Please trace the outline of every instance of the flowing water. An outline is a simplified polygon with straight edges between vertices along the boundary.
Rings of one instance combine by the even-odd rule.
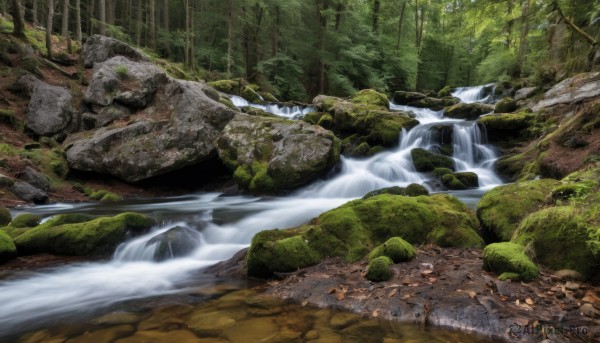
[[[297,105],[291,106],[275,104],[268,104],[264,105],[252,103],[249,102],[245,99],[239,96],[233,95],[228,95],[235,106],[239,108],[250,106],[278,116],[290,119],[299,119],[308,113],[314,112],[314,108],[311,106],[299,106]]]
[[[52,321],[62,318],[69,321],[134,300],[185,293],[190,283],[200,284],[207,282],[201,274],[202,268],[229,258],[239,250],[248,246],[253,236],[261,230],[299,226],[323,212],[362,196],[367,192],[386,187],[421,183],[433,191],[437,190],[430,174],[415,172],[409,152],[417,147],[435,151],[446,145],[451,145],[458,171],[473,171],[479,175],[480,188],[452,193],[472,206],[484,191],[502,183],[491,167],[497,157],[493,148],[485,143],[485,134],[476,123],[445,118],[441,112],[390,104],[392,110],[412,112],[421,123],[409,131],[402,131],[398,147],[364,159],[343,158],[339,172],[327,179],[317,181],[285,197],[260,198],[247,196],[226,196],[216,193],[209,193],[157,199],[139,199],[113,205],[87,203],[77,204],[56,204],[15,211],[34,213],[47,217],[61,213],[115,214],[127,211],[146,213],[158,218],[163,223],[147,234],[123,243],[110,261],[81,263],[14,275],[0,282],[0,337],[31,329],[37,326],[51,325]],[[187,256],[159,262],[153,260],[157,246],[152,239],[177,225],[193,232],[190,239],[198,247]],[[463,95],[472,93],[464,90]]]

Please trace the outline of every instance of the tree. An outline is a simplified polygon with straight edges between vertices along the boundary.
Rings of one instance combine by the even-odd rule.
[[[99,34],[105,36],[106,36],[106,1],[104,0],[100,0],[98,1],[99,7]]]
[[[70,36],[69,31],[69,0],[63,0],[62,17],[61,33],[62,37],[66,39],[68,52],[70,53],[72,52],[72,48]]]
[[[76,30],[75,34],[76,40],[80,45],[82,42],[82,35],[81,14],[81,1],[79,0],[75,0],[76,18]]]
[[[48,0],[48,11],[46,27],[46,41],[47,57],[50,59],[54,58],[53,57],[52,46],[52,29],[53,25],[54,9],[54,0]]]
[[[22,6],[20,0],[12,0],[12,13],[14,26],[12,34],[17,37],[25,38],[24,28],[25,28],[23,12]]]

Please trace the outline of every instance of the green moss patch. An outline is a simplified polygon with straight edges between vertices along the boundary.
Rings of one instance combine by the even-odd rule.
[[[27,227],[28,228],[37,226],[40,222],[41,221],[41,217],[37,215],[33,214],[25,213],[23,213],[18,215],[14,218],[12,220],[9,224],[9,226],[16,228],[23,228]]]
[[[537,278],[539,275],[539,271],[536,265],[525,255],[523,246],[515,243],[507,242],[489,244],[483,251],[483,265],[485,270],[494,272],[499,274],[506,273],[513,273],[518,275],[521,280],[528,281]]]
[[[386,95],[378,92],[372,89],[366,89],[358,92],[352,97],[351,101],[354,103],[364,104],[378,106],[382,107],[387,108],[389,103]]]
[[[99,191],[94,191],[89,194],[89,197],[94,200],[102,202],[119,202],[123,200],[124,199],[120,196],[116,194],[106,190],[97,190]]]
[[[368,256],[370,261],[381,256],[385,256],[391,259],[395,263],[409,261],[416,257],[417,251],[411,244],[399,237],[392,237],[384,243],[376,247]]]
[[[7,233],[2,230],[0,230],[0,262],[2,262],[14,257],[15,257],[17,252],[15,244],[14,244],[12,239]]]
[[[389,187],[373,191],[370,192],[363,196],[363,199],[367,199],[379,195],[384,194],[388,194],[406,196],[410,196],[414,197],[424,195],[430,195],[427,189],[421,185],[417,184],[411,184],[406,187],[401,187],[397,186]]]
[[[433,153],[421,148],[418,148],[411,150],[411,157],[416,170],[420,172],[428,172],[433,171],[437,168],[444,168],[454,170],[455,164],[453,160],[449,157],[438,154]]]
[[[3,207],[0,207],[0,226],[4,226],[9,224],[12,220],[12,218],[11,214],[9,210]]]
[[[89,217],[78,215],[60,215],[23,233],[14,240],[20,254],[48,253],[70,255],[91,255],[112,253],[116,246],[122,242],[131,234],[140,233],[146,231],[156,223],[153,219],[137,213],[125,213],[112,217],[102,217],[85,222]]]
[[[371,260],[368,266],[366,277],[369,280],[375,282],[388,281],[392,276],[392,272],[390,267],[393,263],[391,259],[385,256],[381,256]]]

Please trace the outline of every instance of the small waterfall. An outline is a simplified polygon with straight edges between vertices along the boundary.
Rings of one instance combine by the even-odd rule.
[[[257,104],[249,102],[245,99],[239,96],[233,95],[228,95],[234,105],[239,108],[250,106],[278,116],[290,119],[300,119],[308,113],[315,111],[314,107],[310,106],[300,106],[296,105],[292,106],[288,106],[276,104],[269,104],[265,105]]]
[[[484,91],[486,88],[493,87],[493,84],[489,84],[487,85],[478,86],[470,87],[465,87],[457,88],[452,94],[453,97],[460,98],[461,102],[468,103],[477,103],[475,102],[484,103],[489,102],[493,93],[492,92],[484,96]]]

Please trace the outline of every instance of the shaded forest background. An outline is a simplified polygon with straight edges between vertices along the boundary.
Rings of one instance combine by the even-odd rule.
[[[402,90],[439,90],[443,88],[509,80],[535,85],[551,84],[572,74],[590,70],[598,55],[598,41],[600,33],[600,0],[254,0],[0,0],[0,30],[26,37],[30,29],[24,23],[62,35],[70,50],[79,48],[87,36],[98,33],[108,35],[136,45],[157,56],[181,63],[196,78],[206,80],[244,78],[275,94],[282,100],[307,100],[318,93],[342,96],[349,95],[360,89],[373,88],[383,92]],[[10,17],[22,19],[11,24]]]

